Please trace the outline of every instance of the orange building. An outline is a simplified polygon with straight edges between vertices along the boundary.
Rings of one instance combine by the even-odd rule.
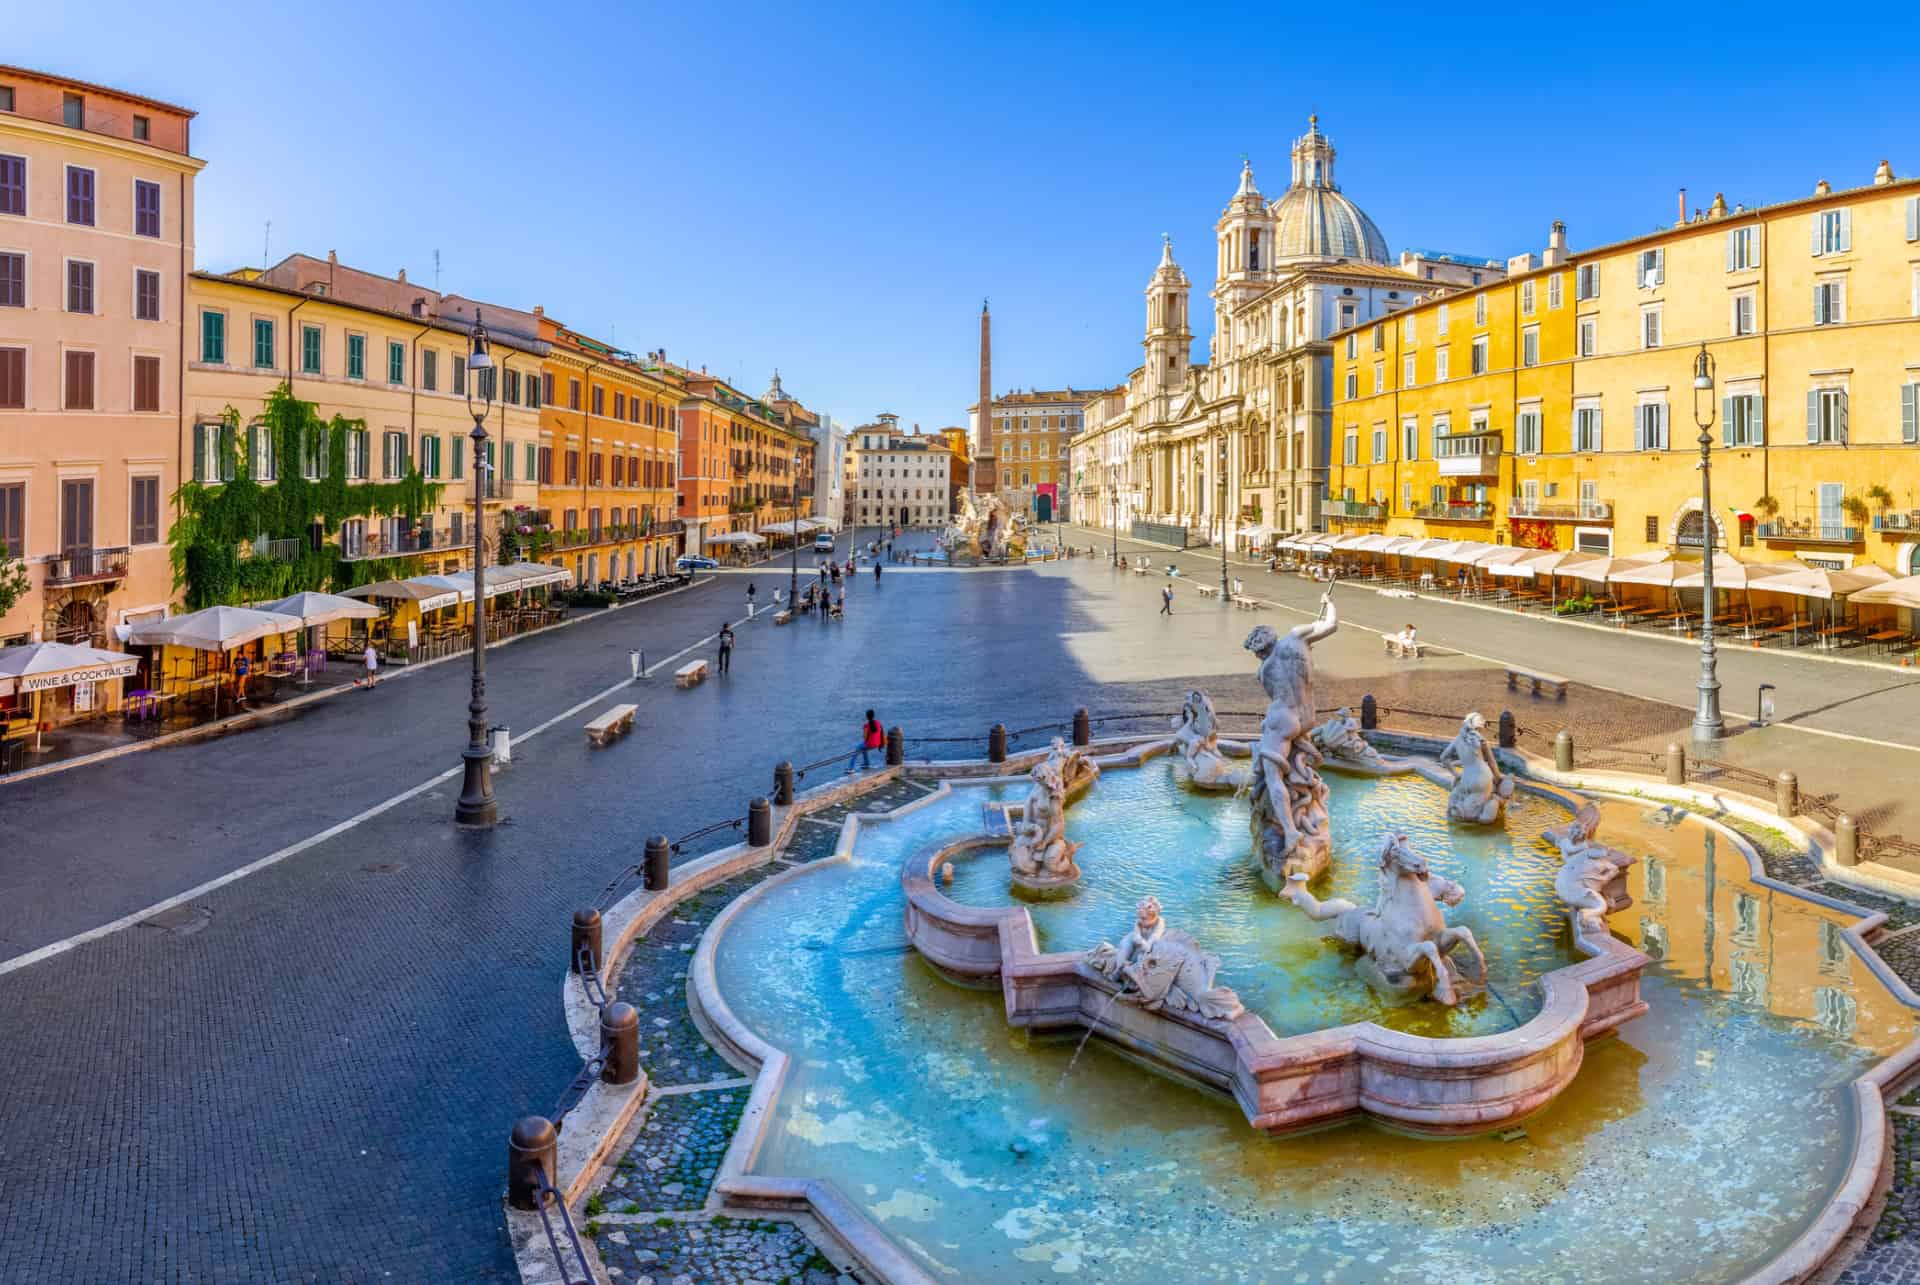
[[[679,410],[682,483],[678,496],[680,517],[687,523],[687,549],[713,552],[712,537],[740,532],[759,533],[771,524],[791,522],[796,515],[796,497],[812,497],[814,444],[800,418],[811,413],[791,402],[782,410],[749,398],[714,375],[668,367],[680,375],[685,391]],[[810,514],[810,498],[798,501],[798,516]]]

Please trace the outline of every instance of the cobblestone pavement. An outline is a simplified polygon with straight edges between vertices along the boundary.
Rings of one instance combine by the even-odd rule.
[[[611,1279],[635,1285],[702,1285],[711,1282],[729,1285],[833,1285],[843,1279],[800,1230],[788,1223],[717,1218],[695,1225],[662,1220],[629,1222],[619,1218],[606,1219],[594,1241]]]
[[[1920,1090],[1900,1100],[1902,1109],[1891,1114],[1894,1182],[1887,1201],[1866,1248],[1838,1279],[1839,1285],[1897,1285],[1920,1280],[1920,1211]]]
[[[697,1210],[705,1205],[721,1160],[746,1103],[749,1089],[738,1086],[656,1096],[649,1102],[635,1141],[610,1175],[603,1197],[610,1206],[636,1201],[644,1211]]]

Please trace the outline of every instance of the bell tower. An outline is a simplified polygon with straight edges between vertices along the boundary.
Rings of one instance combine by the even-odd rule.
[[[1190,281],[1172,257],[1170,236],[1163,234],[1163,254],[1146,291],[1147,305],[1144,374],[1145,387],[1149,394],[1170,392],[1185,385],[1192,339],[1188,313]]]
[[[1220,348],[1231,336],[1229,314],[1243,303],[1268,288],[1272,281],[1276,221],[1256,184],[1250,162],[1244,160],[1238,187],[1217,223],[1217,265],[1213,295],[1216,311],[1215,339],[1216,359],[1227,359],[1233,354]]]

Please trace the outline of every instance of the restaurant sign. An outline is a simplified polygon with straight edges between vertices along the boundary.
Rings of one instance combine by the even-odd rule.
[[[18,680],[19,691],[32,692],[127,677],[136,672],[139,665],[139,658],[130,656],[124,660],[50,673],[21,676]]]

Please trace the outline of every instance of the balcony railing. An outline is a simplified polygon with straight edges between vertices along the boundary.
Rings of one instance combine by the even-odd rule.
[[[1499,433],[1480,433],[1440,437],[1435,444],[1435,455],[1440,476],[1485,476],[1497,473],[1499,460],[1502,453],[1502,439]]]
[[[1763,540],[1794,543],[1847,544],[1858,542],[1861,537],[1861,528],[1842,524],[1831,524],[1812,521],[1776,521],[1757,524],[1756,535]]]
[[[431,527],[423,527],[420,531],[399,533],[389,537],[386,533],[374,531],[357,538],[342,536],[342,559],[346,561],[359,561],[410,555],[433,551],[439,548],[451,548],[454,544],[449,534],[439,538]],[[463,547],[468,543],[464,539],[458,543]]]
[[[1904,512],[1884,512],[1873,515],[1872,526],[1874,530],[1910,533],[1920,529],[1920,510]]]
[[[1446,502],[1438,504],[1417,505],[1413,510],[1413,516],[1432,521],[1447,521],[1478,522],[1489,521],[1493,518],[1494,504],[1487,502]]]
[[[123,547],[74,550],[64,555],[48,559],[46,564],[45,585],[52,586],[98,583],[122,579],[127,575],[128,550]]]
[[[1605,522],[1613,520],[1612,502],[1600,500],[1584,500],[1557,504],[1521,496],[1511,498],[1508,503],[1509,517],[1549,521],[1574,521]]]
[[[1361,521],[1384,521],[1387,515],[1385,505],[1349,500],[1334,499],[1323,502],[1322,509],[1323,515],[1328,518]]]
[[[306,541],[298,538],[271,540],[262,536],[251,543],[252,557],[291,563],[298,561],[306,550]]]

